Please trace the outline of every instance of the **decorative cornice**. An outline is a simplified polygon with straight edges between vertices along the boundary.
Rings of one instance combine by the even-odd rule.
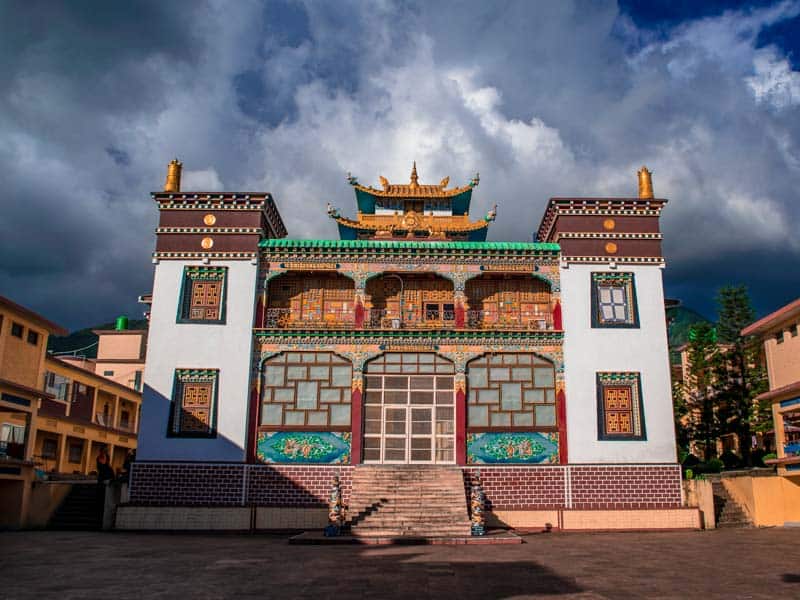
[[[360,185],[355,177],[348,176],[349,183],[358,190],[376,197],[407,198],[450,198],[469,191],[478,185],[480,180],[478,175],[470,181],[468,185],[456,188],[446,189],[449,182],[449,176],[442,179],[439,184],[419,184],[415,162],[411,172],[409,184],[393,184],[380,175],[381,189]]]
[[[197,252],[154,252],[152,256],[157,260],[196,260],[207,259],[246,260],[257,258],[257,253],[253,252],[209,252],[199,251]]]
[[[562,263],[605,263],[628,264],[651,264],[665,266],[665,259],[662,257],[647,257],[615,256],[562,256]]]
[[[663,239],[663,234],[659,233],[632,233],[610,232],[562,232],[555,235],[555,241],[563,239],[644,239],[659,240]]]
[[[537,233],[537,240],[547,240],[551,234],[557,217],[561,215],[582,216],[649,216],[658,217],[667,201],[666,199],[615,198],[551,198],[546,209]]]
[[[225,234],[250,234],[259,235],[263,234],[263,229],[259,228],[245,227],[158,227],[154,232],[158,234],[197,234],[202,233]]]

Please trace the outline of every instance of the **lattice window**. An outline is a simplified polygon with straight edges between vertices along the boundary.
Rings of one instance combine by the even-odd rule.
[[[170,417],[169,434],[173,436],[198,437],[212,437],[216,435],[216,402],[219,370],[210,369],[178,369],[175,373],[175,383],[172,401],[173,406]]]
[[[291,309],[285,320],[289,323],[317,323],[324,322],[330,324],[348,323],[352,321],[355,296],[354,283],[343,275],[319,273],[311,276],[307,273],[289,273],[271,281],[268,290],[268,309]]]
[[[184,272],[183,295],[178,322],[185,323],[225,323],[225,302],[227,267],[185,267]]]
[[[614,327],[633,328],[638,327],[638,313],[636,303],[634,273],[592,273],[592,327]]]
[[[286,352],[265,360],[262,369],[261,425],[266,429],[289,428],[293,430],[314,429],[349,430],[351,421],[352,366],[350,362],[330,352]]]
[[[529,431],[553,431],[557,428],[555,404],[555,371],[551,363],[532,354],[524,353],[503,353],[482,356],[469,363],[467,373],[468,413],[468,429],[474,431],[521,429]]]
[[[642,408],[640,374],[632,373],[598,373],[597,377],[598,395],[598,424],[599,440],[642,440],[646,439]]]

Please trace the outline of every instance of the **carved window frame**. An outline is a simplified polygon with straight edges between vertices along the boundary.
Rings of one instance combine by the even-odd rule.
[[[184,266],[181,290],[176,323],[183,324],[226,324],[226,304],[228,267],[195,266]],[[217,295],[218,301],[216,305],[210,304],[199,305],[193,308],[195,286],[209,283],[219,283],[220,288]],[[207,310],[211,308],[217,308],[217,318],[198,317],[192,318],[192,310]]]
[[[641,374],[637,372],[598,372],[597,377],[597,404],[598,426],[598,441],[647,441],[641,381]],[[631,431],[610,431],[609,420],[615,415],[620,423],[627,418]]]
[[[175,369],[173,388],[167,432],[167,437],[194,438],[217,438],[217,414],[219,369]],[[206,429],[183,429],[186,394],[193,388],[208,390],[208,421]],[[202,409],[204,407],[200,405],[196,408]]]
[[[591,328],[633,328],[638,329],[640,326],[634,273],[630,272],[611,273],[607,272],[592,272],[591,277]],[[602,310],[604,304],[601,291],[606,288],[622,291],[625,311],[625,318],[608,320],[603,317]]]

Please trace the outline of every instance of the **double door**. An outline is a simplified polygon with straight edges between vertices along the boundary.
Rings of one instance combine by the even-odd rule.
[[[393,464],[454,464],[454,420],[453,407],[408,405],[366,406],[365,423],[365,448],[373,451],[365,453],[365,462]]]

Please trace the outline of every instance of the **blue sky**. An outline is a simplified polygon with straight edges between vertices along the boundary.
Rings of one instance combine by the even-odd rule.
[[[355,200],[344,176],[350,171],[367,184],[381,176],[404,181],[415,159],[423,182],[450,176],[454,184],[464,183],[478,170],[482,178],[472,206],[481,215],[495,202],[500,209],[489,239],[530,240],[550,196],[636,195],[636,169],[644,163],[653,170],[656,195],[671,199],[662,219],[668,268],[664,272],[667,294],[711,315],[715,290],[726,283],[747,283],[761,315],[800,296],[797,188],[800,174],[800,2],[601,2],[597,1],[521,2],[378,2],[222,1],[149,2],[0,3],[0,137],[0,174],[6,192],[0,226],[0,292],[71,328],[96,324],[122,313],[138,316],[137,295],[150,290],[156,211],[148,193],[162,187],[166,163],[177,154],[185,163],[184,188],[268,190],[275,196],[292,238],[336,238],[336,229],[324,213],[327,201],[352,214]]]

